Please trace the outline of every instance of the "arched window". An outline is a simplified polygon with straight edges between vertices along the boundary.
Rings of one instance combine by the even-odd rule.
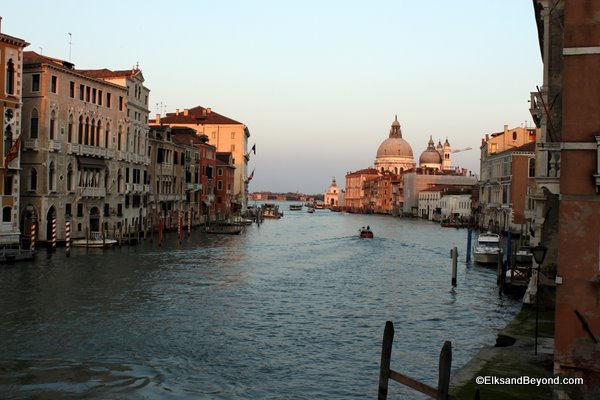
[[[12,147],[12,142],[13,136],[12,129],[11,125],[7,125],[5,130],[4,137],[4,156],[6,156],[10,151]]]
[[[11,95],[14,94],[14,84],[15,68],[12,59],[9,59],[6,65],[6,92]]]
[[[84,140],[83,143],[84,145],[88,145],[89,143],[89,137],[90,129],[89,118],[87,118],[86,117],[85,122]]]
[[[107,121],[106,127],[104,141],[104,147],[107,148],[109,147],[110,126],[110,125]]]
[[[33,139],[37,139],[38,137],[38,113],[37,109],[33,108],[31,112],[30,123],[30,138]]]
[[[71,143],[73,139],[73,127],[74,121],[73,123],[73,118],[72,114],[69,115],[68,124],[68,135],[67,140],[68,138],[68,143]]]
[[[530,158],[529,161],[529,177],[535,177],[535,162],[536,162],[535,158]]]
[[[8,206],[3,208],[2,217],[2,221],[5,222],[11,222],[12,211],[12,207]]]
[[[73,190],[73,171],[72,164],[69,164],[67,168],[66,184],[66,188],[68,192]]]
[[[51,162],[49,167],[48,174],[48,191],[54,191],[55,189],[55,177],[56,175],[55,166],[53,162]]]
[[[96,124],[95,119],[92,119],[91,123],[90,132],[90,139],[89,137],[90,142],[89,144],[94,147],[95,143]]]
[[[96,131],[96,146],[100,147],[101,145],[101,129],[102,129],[101,125],[101,121],[99,120],[97,124]]]
[[[83,116],[81,116],[79,117],[78,134],[78,144],[83,144],[84,134],[84,129]]]
[[[30,178],[30,184],[29,186],[30,190],[35,191],[37,190],[37,170],[34,168],[31,169]]]
[[[52,110],[50,118],[49,135],[50,136],[48,136],[50,140],[54,140],[55,133],[56,119],[56,112],[53,110]]]
[[[517,140],[517,133],[518,132],[514,131],[512,133],[512,140],[515,141]]]

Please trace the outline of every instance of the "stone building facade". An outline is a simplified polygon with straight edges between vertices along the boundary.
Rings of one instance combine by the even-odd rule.
[[[0,228],[0,246],[9,246],[18,245],[22,228],[19,223],[20,193],[20,148],[22,141],[21,137],[22,89],[23,50],[28,44],[24,40],[0,33],[0,126],[2,130],[2,139],[0,143],[1,164],[0,173],[0,183],[1,187],[0,196],[1,201]]]
[[[133,157],[132,149],[126,150],[119,146],[119,140],[124,137],[127,124],[125,104],[127,88],[87,76],[75,70],[72,63],[40,55],[34,52],[24,52],[22,153],[21,168],[21,204],[20,219],[22,229],[27,231],[32,224],[37,224],[38,239],[44,241],[52,240],[52,224],[56,223],[57,239],[64,240],[65,221],[71,221],[73,238],[84,237],[91,231],[107,231],[114,235],[116,231],[127,230],[133,219],[125,220],[127,172],[132,173],[123,162],[123,158]],[[142,185],[141,175],[137,175],[132,181]],[[130,204],[137,210],[142,208],[142,202]],[[134,217],[142,217],[143,211],[136,211]]]

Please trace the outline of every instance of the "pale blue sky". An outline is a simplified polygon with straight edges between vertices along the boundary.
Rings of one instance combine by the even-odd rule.
[[[200,105],[247,124],[251,133],[249,147],[256,143],[258,155],[251,157],[249,168],[256,171],[249,190],[294,191],[324,193],[334,175],[342,186],[346,172],[372,166],[379,143],[386,139],[396,113],[405,139],[411,144],[417,162],[431,134],[435,141],[448,139],[454,149],[472,147],[470,151],[453,154],[453,164],[478,172],[480,142],[485,133],[501,131],[505,123],[511,127],[532,124],[528,108],[529,93],[542,83],[542,67],[531,1],[520,0],[394,1],[182,1],[115,1],[89,2],[56,0],[52,2],[32,1],[25,6],[6,1],[1,8],[2,32],[29,41],[31,50],[62,59],[69,59],[68,32],[72,32],[72,62],[79,68],[126,69],[139,63],[150,89],[151,117],[157,112],[156,102],[165,104],[168,112]]]

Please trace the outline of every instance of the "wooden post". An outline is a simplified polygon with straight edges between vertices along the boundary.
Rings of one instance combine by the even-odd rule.
[[[391,355],[394,333],[393,323],[391,321],[387,321],[385,326],[382,345],[379,383],[378,400],[383,400],[387,399],[388,387],[390,372]]]
[[[66,257],[69,257],[70,255],[71,234],[70,231],[70,223],[71,222],[67,221],[65,223],[65,243]]]
[[[498,256],[497,273],[497,283],[499,287],[499,293],[502,294],[504,287],[505,284],[506,270],[504,266],[503,257],[503,253],[502,248],[499,252]]]
[[[52,219],[52,243],[51,241],[52,248],[52,252],[54,252],[56,251],[57,241],[57,221],[55,216],[53,216]]]
[[[452,286],[457,286],[457,260],[458,256],[457,247],[455,247],[451,250],[452,262]]]
[[[31,226],[31,232],[30,251],[32,255],[35,253],[35,249],[36,233],[36,222],[34,221],[32,221]]]
[[[88,225],[86,228],[86,248],[89,248],[90,230],[90,229]]]
[[[467,245],[466,262],[468,263],[470,262],[471,254],[472,236],[472,230],[470,227],[468,230]]]
[[[439,364],[438,392],[437,399],[440,400],[448,400],[448,395],[450,382],[450,378],[452,359],[452,349],[451,342],[447,341],[446,340],[440,353]]]

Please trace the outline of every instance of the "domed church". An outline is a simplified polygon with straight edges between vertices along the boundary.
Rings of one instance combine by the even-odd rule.
[[[396,116],[391,126],[389,137],[382,142],[378,149],[374,167],[380,172],[390,171],[395,174],[401,174],[405,171],[414,169],[416,165],[413,155],[412,149],[409,143],[402,138],[402,134],[400,124]]]

